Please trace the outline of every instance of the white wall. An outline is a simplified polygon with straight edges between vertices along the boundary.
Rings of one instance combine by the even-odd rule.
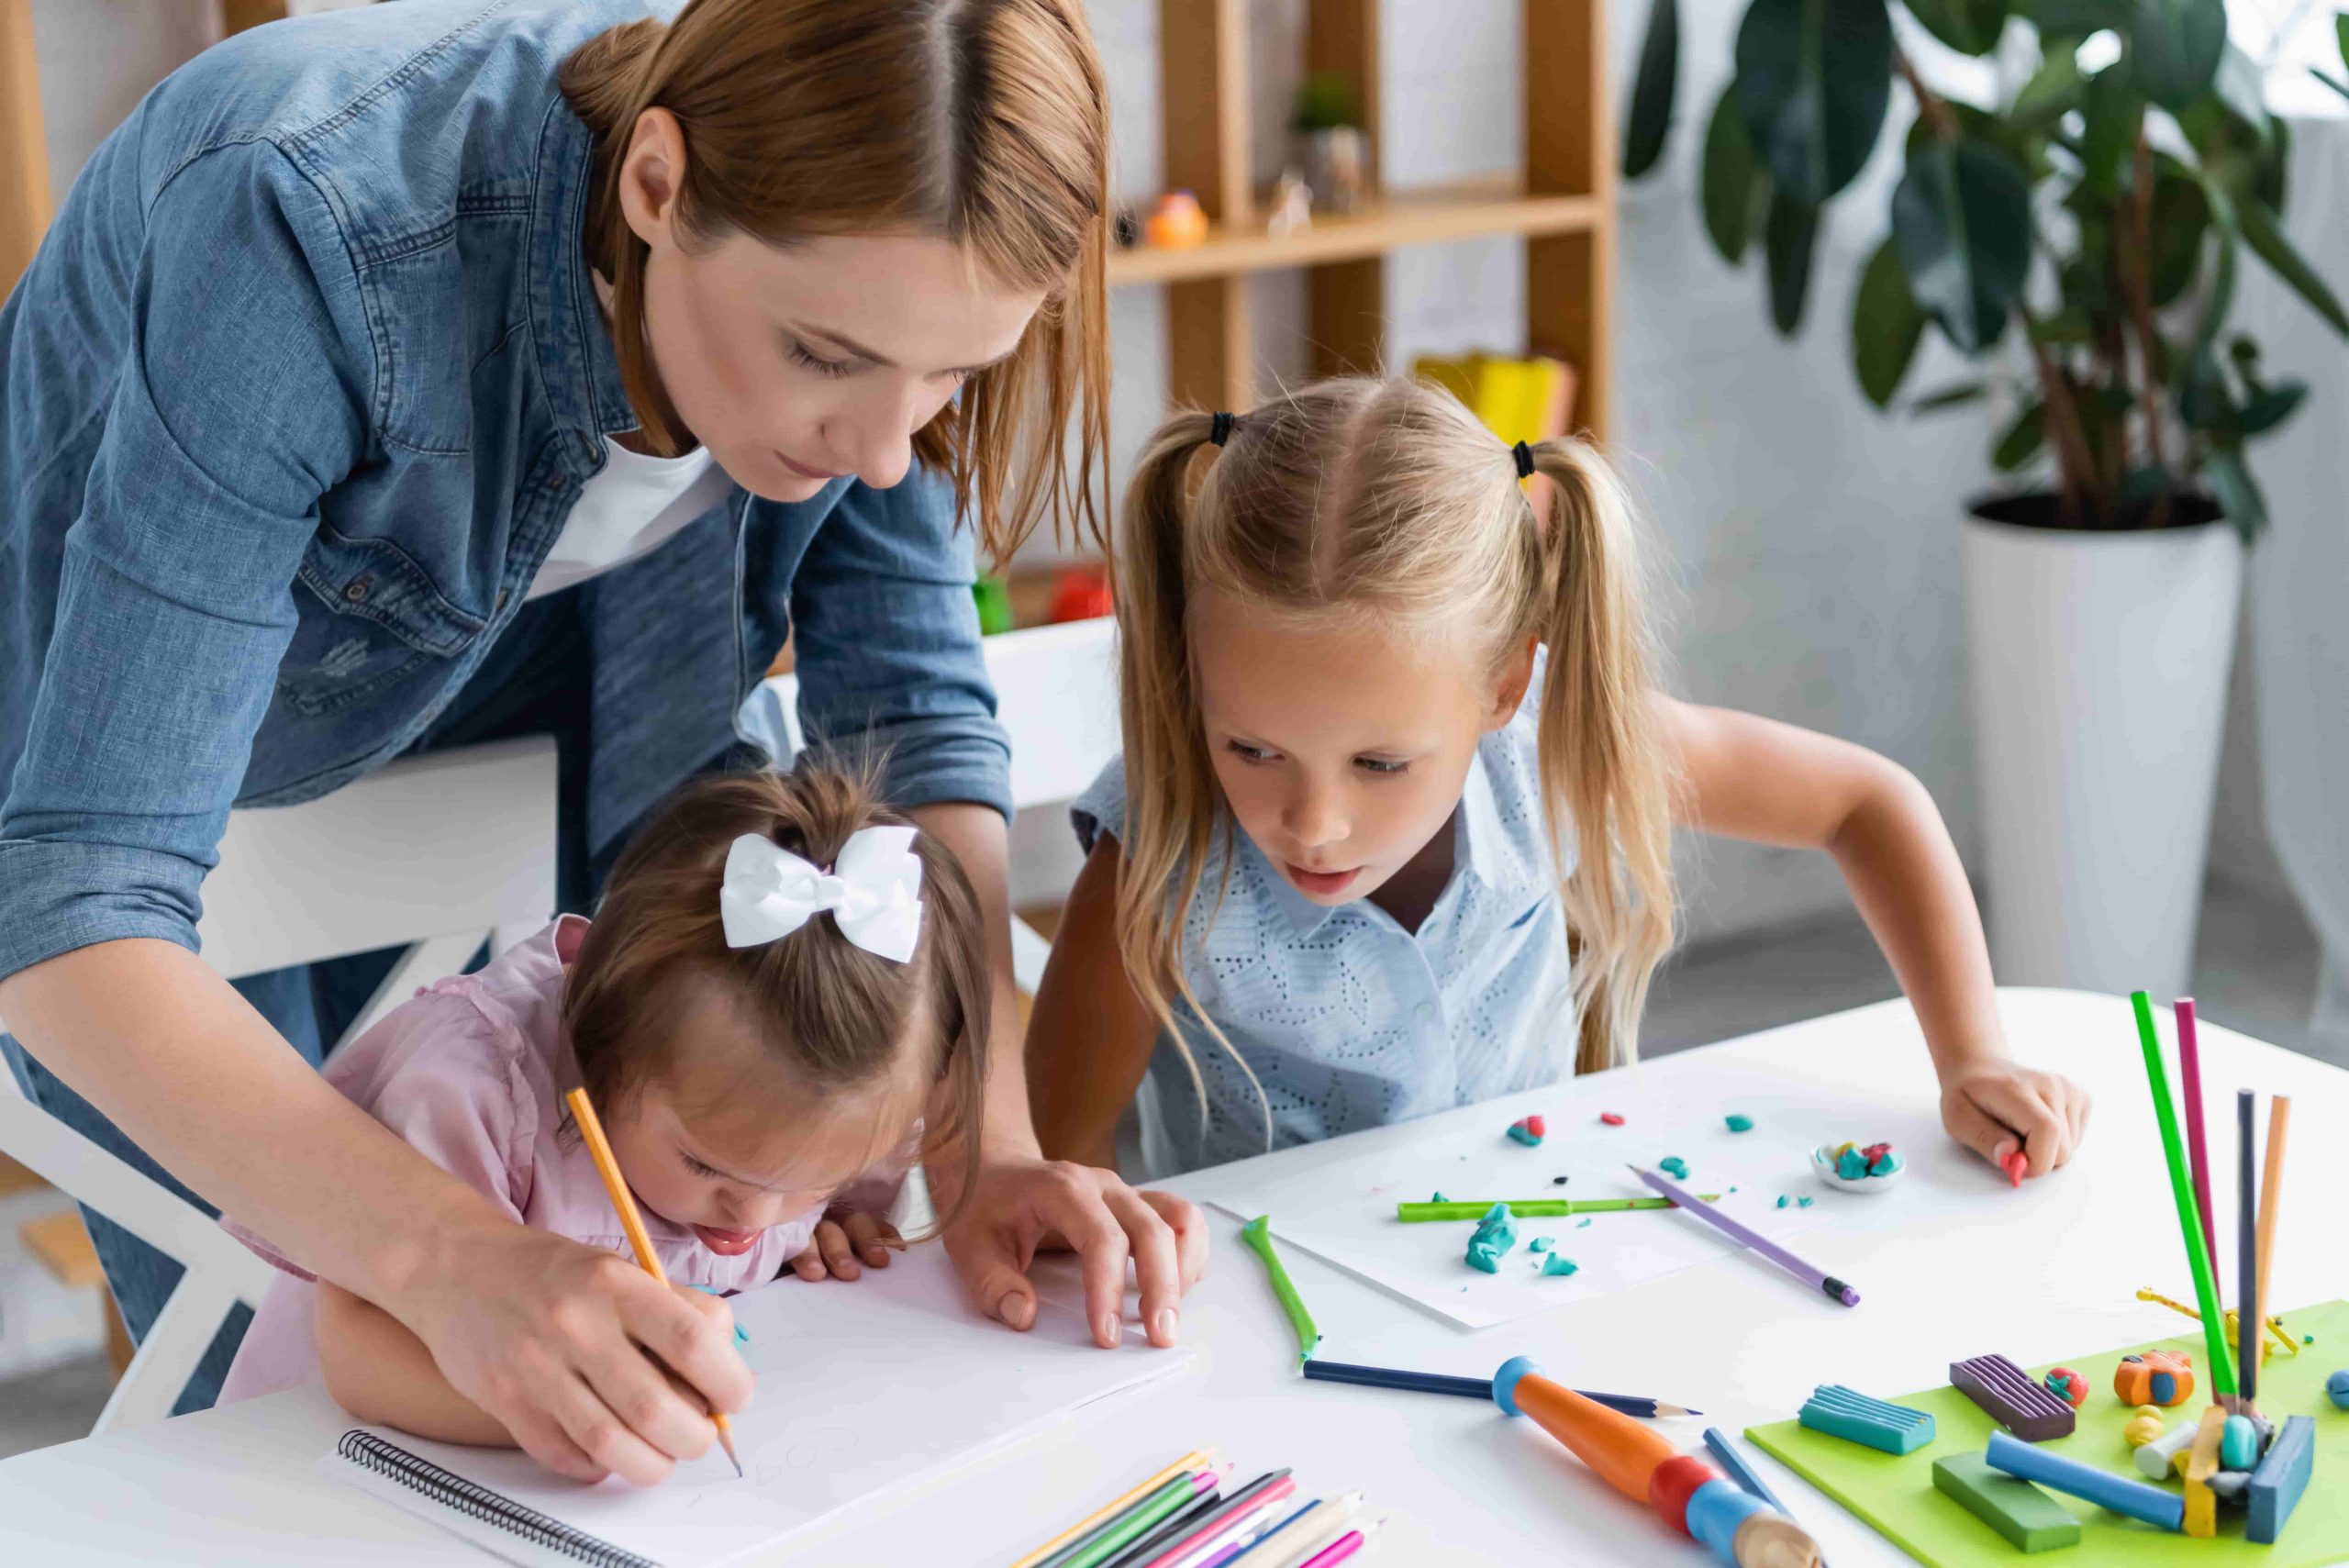
[[[1697,219],[1693,180],[1703,117],[1728,70],[1730,40],[1744,0],[1683,0],[1683,112],[1665,169],[1622,192],[1616,415],[1620,456],[1654,510],[1675,578],[1671,641],[1681,692],[1835,733],[1887,751],[1926,780],[1969,852],[1976,828],[1958,631],[1955,520],[1960,500],[1987,480],[1978,411],[1922,422],[1878,416],[1860,398],[1848,366],[1848,310],[1858,266],[1881,234],[1892,137],[1820,241],[1808,329],[1789,345],[1767,326],[1757,262],[1735,272],[1715,256]],[[1518,8],[1539,0],[1383,0],[1385,153],[1388,179],[1399,186],[1512,169],[1522,163]],[[211,37],[213,7],[197,0],[35,0],[36,35],[59,195],[96,142],[156,78]],[[1417,351],[1522,348],[1523,272],[1516,241],[1492,240],[1402,251],[1390,261],[1391,340],[1399,362]],[[1689,853],[1691,935],[1742,930],[1834,906],[1842,896],[1832,869],[1818,857],[1715,842]],[[1117,191],[1143,203],[1160,187],[1156,0],[1091,0],[1116,114]],[[1114,293],[1113,460],[1119,480],[1161,413],[1165,361],[1163,294],[1145,285]],[[1252,84],[1256,173],[1268,180],[1282,164],[1291,76],[1271,66],[1300,56],[1303,0],[1250,0],[1253,56],[1267,64]],[[2272,884],[2249,730],[2238,710],[2222,773],[2213,865]],[[1302,375],[1303,284],[1296,274],[1260,274],[1254,287],[1260,351],[1273,374]],[[1048,897],[1074,869],[1063,824],[1021,823],[1021,897]],[[1619,105],[1646,9],[1631,3],[1609,8]],[[1951,367],[1927,362],[1912,384],[1935,384]]]

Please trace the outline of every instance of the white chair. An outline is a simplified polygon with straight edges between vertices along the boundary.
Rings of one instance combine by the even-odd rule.
[[[988,673],[997,697],[997,717],[1011,737],[1010,791],[1015,810],[1064,803],[1079,795],[1121,745],[1114,620],[1106,617],[1000,633],[984,639]],[[796,710],[797,677],[785,674],[763,681],[745,706],[745,727],[763,738],[784,765],[805,745]],[[1012,922],[1014,975],[1021,990],[1034,995],[1049,955],[1049,941],[1016,915]]]
[[[217,865],[203,885],[202,958],[228,979],[404,944],[407,950],[342,1039],[353,1038],[417,987],[460,969],[485,939],[498,951],[532,934],[551,917],[555,904],[556,757],[552,740],[534,736],[396,762],[323,798],[295,806],[231,812]],[[185,1270],[97,1420],[95,1434],[166,1417],[234,1302],[258,1306],[274,1272],[196,1208],[39,1108],[0,1072],[0,1151],[182,1263]]]

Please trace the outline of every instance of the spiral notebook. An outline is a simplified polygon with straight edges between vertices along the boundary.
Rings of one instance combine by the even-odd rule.
[[[735,1300],[738,1319],[751,1337],[743,1352],[762,1379],[758,1398],[732,1421],[746,1474],[739,1479],[718,1450],[647,1490],[614,1479],[590,1487],[554,1477],[520,1452],[440,1443],[384,1429],[353,1428],[319,1463],[327,1471],[511,1562],[558,1568],[707,1568],[774,1545],[848,1507],[900,1496],[1102,1400],[1166,1385],[1195,1364],[1192,1350],[1154,1351],[1130,1327],[1127,1345],[1107,1352],[1093,1345],[1071,1284],[1044,1283],[1036,1326],[1020,1335],[971,1314],[940,1248],[919,1248],[853,1283],[786,1281]]]

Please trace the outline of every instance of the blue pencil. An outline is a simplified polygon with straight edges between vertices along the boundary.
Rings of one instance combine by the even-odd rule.
[[[1791,1511],[1766,1485],[1750,1465],[1736,1451],[1728,1436],[1718,1428],[1708,1428],[1704,1433],[1704,1443],[1720,1462],[1731,1479],[1744,1491],[1770,1506],[1776,1511],[1791,1518]]]

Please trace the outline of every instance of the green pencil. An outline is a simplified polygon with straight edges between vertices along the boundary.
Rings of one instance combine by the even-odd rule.
[[[1275,1249],[1268,1230],[1269,1216],[1264,1214],[1246,1222],[1241,1230],[1242,1238],[1262,1258],[1273,1289],[1291,1322],[1298,1340],[1300,1362],[1310,1358],[1322,1337],[1313,1318],[1303,1303]]]
[[[1199,1485],[1202,1473],[1195,1472],[1168,1483],[1121,1516],[1116,1518],[1070,1549],[1064,1549],[1064,1555],[1049,1560],[1039,1568],[1094,1568],[1182,1508],[1188,1507],[1212,1486],[1213,1475],[1208,1473],[1209,1486]]]
[[[1583,1200],[1557,1199],[1508,1200],[1508,1212],[1515,1218],[1553,1218],[1591,1214],[1672,1208],[1677,1207],[1672,1200],[1656,1196]],[[1471,1201],[1407,1202],[1397,1204],[1398,1220],[1405,1223],[1481,1219],[1492,1208],[1492,1200]],[[1698,1195],[1709,1202],[1720,1201],[1720,1194]]]
[[[2225,1351],[2224,1324],[2197,1205],[2191,1188],[2148,995],[2141,989],[2131,995],[2178,1218],[2182,1229],[2206,1339],[2207,1365],[2214,1395],[2232,1396],[2237,1392],[2233,1365]],[[2254,1323],[2245,1331],[2257,1334]]]

